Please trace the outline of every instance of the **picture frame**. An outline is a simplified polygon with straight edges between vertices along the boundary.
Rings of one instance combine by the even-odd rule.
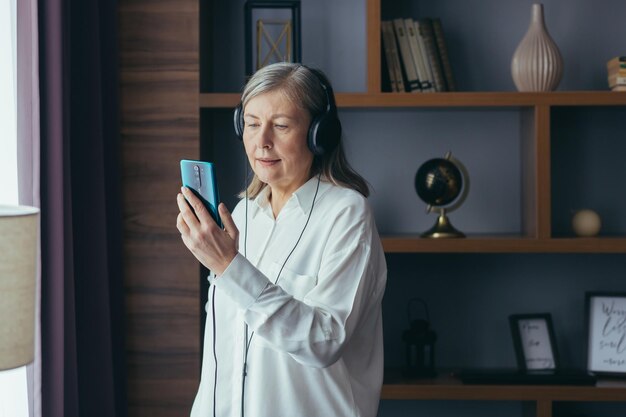
[[[247,0],[244,7],[246,76],[251,75],[264,66],[277,62],[301,62],[301,23],[300,0],[291,1],[287,0],[270,1],[266,0]]]
[[[541,313],[537,314],[516,314],[509,316],[509,322],[515,349],[517,363],[520,370],[555,370],[559,368],[559,358],[552,318],[550,313]]]
[[[585,304],[587,327],[587,370],[597,375],[616,376],[626,377],[626,292],[587,292],[585,298]]]

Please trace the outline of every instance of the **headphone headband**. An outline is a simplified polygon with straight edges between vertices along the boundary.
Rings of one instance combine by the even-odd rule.
[[[307,146],[316,157],[332,151],[338,146],[341,136],[342,129],[338,116],[332,88],[321,71],[317,69],[311,68],[303,64],[299,65],[312,73],[316,77],[326,96],[326,108],[321,114],[314,116],[309,127],[307,138]],[[245,124],[243,117],[243,104],[240,102],[234,111],[234,127],[237,137],[242,141]]]

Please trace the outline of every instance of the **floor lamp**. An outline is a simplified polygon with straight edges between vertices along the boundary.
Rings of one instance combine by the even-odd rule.
[[[0,371],[11,369],[25,365],[33,361],[34,351],[35,302],[35,295],[38,243],[39,209],[25,206],[0,206]]]

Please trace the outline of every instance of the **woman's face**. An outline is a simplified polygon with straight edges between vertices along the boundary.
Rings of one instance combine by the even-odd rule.
[[[313,156],[307,145],[307,136],[311,118],[307,111],[294,105],[281,91],[271,91],[259,95],[249,100],[244,109],[244,127],[243,140],[247,156],[253,170],[259,179],[269,185],[273,191],[284,193],[292,193],[309,179]]]

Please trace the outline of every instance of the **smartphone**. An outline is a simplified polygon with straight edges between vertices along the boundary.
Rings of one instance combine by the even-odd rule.
[[[220,227],[223,227],[217,208],[219,204],[219,197],[215,171],[213,163],[203,161],[189,160],[180,160],[182,182],[183,186],[188,187],[204,204],[213,218]]]

